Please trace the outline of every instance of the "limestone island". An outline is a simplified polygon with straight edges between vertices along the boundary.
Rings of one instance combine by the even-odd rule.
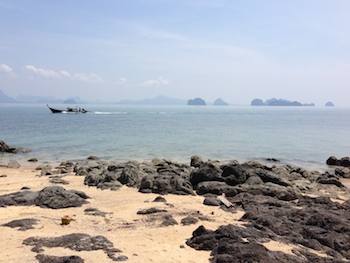
[[[264,102],[263,101],[263,100],[257,98],[257,99],[252,100],[251,105],[252,106],[315,106],[315,104],[313,103],[305,103],[303,104],[297,101],[291,101],[283,99],[279,99],[273,98],[269,99]]]
[[[187,106],[188,105],[206,105],[206,103],[203,99],[199,98],[194,98],[196,99],[191,100],[193,99],[188,100]]]

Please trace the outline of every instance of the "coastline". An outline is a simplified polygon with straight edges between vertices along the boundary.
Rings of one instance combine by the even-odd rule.
[[[236,205],[233,211],[225,211],[222,206],[213,206],[205,205],[204,201],[207,195],[184,195],[149,193],[141,193],[137,188],[124,185],[114,191],[108,189],[104,190],[84,184],[85,176],[78,176],[72,170],[64,174],[43,175],[41,171],[36,169],[39,165],[35,163],[28,163],[28,166],[17,168],[9,168],[0,166],[0,196],[23,191],[23,187],[33,192],[40,191],[47,186],[57,185],[49,181],[51,177],[59,176],[69,183],[61,186],[68,190],[83,191],[89,198],[84,206],[59,209],[42,208],[37,206],[14,206],[0,207],[0,225],[3,243],[3,248],[0,254],[0,262],[38,262],[36,255],[43,254],[58,257],[76,255],[83,259],[83,262],[113,262],[104,251],[75,251],[67,248],[57,247],[53,248],[43,247],[39,254],[32,251],[32,246],[23,244],[24,240],[33,237],[57,237],[77,233],[83,233],[92,236],[103,236],[113,243],[116,253],[120,258],[127,257],[127,262],[208,262],[212,258],[211,251],[194,249],[186,243],[198,227],[203,226],[207,229],[215,230],[224,225],[233,225],[239,227],[245,227],[247,223],[241,220],[246,213],[241,207]],[[292,256],[296,256],[295,250],[302,250],[327,260],[333,260],[325,251],[317,251],[303,246],[276,240],[271,240],[258,243],[270,250]],[[173,225],[161,226],[162,218],[156,215],[148,215],[138,214],[139,211],[150,209],[155,208],[166,211],[178,223]],[[23,231],[13,228],[2,226],[10,221],[27,219],[33,218],[38,220],[37,224],[33,225],[33,229]],[[350,198],[350,191],[342,191],[342,195],[331,194],[333,202],[342,203]],[[180,223],[183,218],[190,215],[199,216],[205,219],[190,225],[184,225]],[[67,215],[73,219],[69,225],[61,225],[61,218]],[[161,195],[167,201],[161,204],[153,201]],[[348,179],[341,180],[348,188],[350,184]],[[88,209],[95,210],[102,213],[88,213]],[[344,258],[336,258],[342,262],[349,262]],[[161,163],[163,159],[153,160],[154,163]],[[57,168],[53,165],[53,171]]]

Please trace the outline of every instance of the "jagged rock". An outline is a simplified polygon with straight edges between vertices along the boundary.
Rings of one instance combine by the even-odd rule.
[[[207,181],[216,181],[221,182],[225,180],[222,176],[222,169],[216,165],[210,162],[205,162],[207,163],[203,163],[197,171],[193,171],[190,176],[190,181],[194,188],[196,188],[199,183]]]

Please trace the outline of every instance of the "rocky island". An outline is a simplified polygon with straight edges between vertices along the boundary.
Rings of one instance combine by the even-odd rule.
[[[267,100],[264,102],[260,99],[256,99],[252,100],[251,105],[252,106],[315,106],[314,103],[305,103],[303,104],[297,101],[288,101],[290,100],[272,98],[272,99]]]

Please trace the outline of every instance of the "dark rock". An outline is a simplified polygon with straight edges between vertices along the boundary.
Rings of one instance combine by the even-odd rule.
[[[192,216],[187,216],[187,217],[182,219],[181,222],[182,225],[187,225],[196,224],[199,220],[196,218]]]
[[[36,257],[39,263],[84,263],[84,261],[81,257],[77,256],[64,256],[60,257],[56,256],[52,256],[41,254],[37,254]]]
[[[90,156],[86,159],[91,160],[97,160],[100,159],[96,156]]]
[[[203,163],[197,171],[193,171],[190,176],[190,181],[195,189],[200,182],[211,181],[217,181],[221,182],[225,179],[221,176],[223,171],[217,166],[214,164],[210,162],[205,162],[207,163]]]
[[[0,178],[4,178],[8,176],[5,174],[2,175],[0,175]]]
[[[187,180],[186,180],[179,176],[169,175],[147,175],[142,179],[139,191],[145,193],[173,194],[188,195],[194,195],[191,183]]]
[[[69,183],[69,182],[65,180],[60,177],[55,176],[51,178],[50,178],[49,182],[53,184],[59,184],[68,185]]]
[[[346,167],[350,167],[350,157],[343,157],[340,159],[338,159],[334,156],[332,156],[328,158],[326,162],[329,165],[334,165]]]
[[[227,196],[234,196],[238,194],[239,192],[237,188],[229,185],[224,182],[210,181],[206,181],[208,182],[201,182],[197,187],[197,191],[196,191],[198,195],[212,194],[216,195],[220,195],[224,193]]]
[[[338,187],[345,187],[339,180],[338,178],[333,175],[332,175],[327,172],[325,172],[325,173],[319,176],[316,181],[317,182],[321,184],[332,184],[337,186]]]
[[[173,225],[177,225],[178,224],[176,220],[171,216],[173,215],[164,215],[163,218],[163,220],[161,224],[160,225],[161,227],[165,227]]]
[[[157,196],[154,200],[153,202],[162,202],[166,203],[167,202],[165,198],[161,196]]]
[[[0,140],[0,153],[9,153],[13,154],[20,153],[26,153],[30,151],[27,149],[26,149],[19,147],[14,147],[10,146],[4,142],[5,141]]]
[[[84,210],[85,214],[95,216],[100,216],[105,217],[106,213],[107,214],[106,212],[102,212],[96,208],[88,208]]]
[[[28,162],[38,162],[38,159],[33,157],[33,158],[28,159]]]
[[[121,182],[121,183],[130,187],[139,187],[141,183],[142,178],[146,176],[146,174],[139,170],[138,167],[131,162],[129,162],[124,168],[120,176],[117,180]]]
[[[63,208],[72,207],[78,207],[84,204],[89,203],[85,200],[89,197],[84,193],[79,191],[71,190],[69,191],[59,186],[52,186],[50,187],[46,187],[40,191],[34,201],[35,205],[45,208],[59,209]]]
[[[332,156],[328,158],[326,162],[327,165],[337,165],[338,159],[334,156]]]
[[[137,214],[144,215],[159,213],[163,213],[168,211],[167,210],[155,208],[156,207],[154,207],[147,209],[143,210],[139,210],[137,213]]]
[[[32,226],[37,224],[39,220],[32,218],[26,218],[24,219],[14,220],[8,223],[4,224],[1,225],[13,228],[19,228],[19,230],[24,231],[28,230],[29,229],[34,229],[34,227]]]
[[[38,193],[37,192],[25,191],[21,191],[23,192],[18,192],[0,196],[0,207],[13,206],[27,206],[34,205],[34,200],[38,195]]]
[[[209,196],[205,198],[203,202],[203,204],[210,206],[219,206],[221,205],[221,201],[215,197],[214,197]]]
[[[110,258],[114,261],[119,257],[115,257],[115,253],[123,252],[113,247],[113,243],[106,238],[102,236],[91,236],[87,234],[79,233],[75,233],[57,237],[31,237],[24,240],[23,243],[24,245],[33,246],[32,251],[37,253],[43,251],[43,247],[53,248],[54,247],[59,247],[66,248],[77,251],[90,251],[101,250],[105,252],[108,256]]]
[[[203,162],[201,157],[198,155],[193,155],[195,156],[191,156],[190,166],[196,167],[197,168],[201,166]]]
[[[343,178],[350,178],[350,168],[346,167],[337,167],[335,170],[335,175],[340,177]]]

